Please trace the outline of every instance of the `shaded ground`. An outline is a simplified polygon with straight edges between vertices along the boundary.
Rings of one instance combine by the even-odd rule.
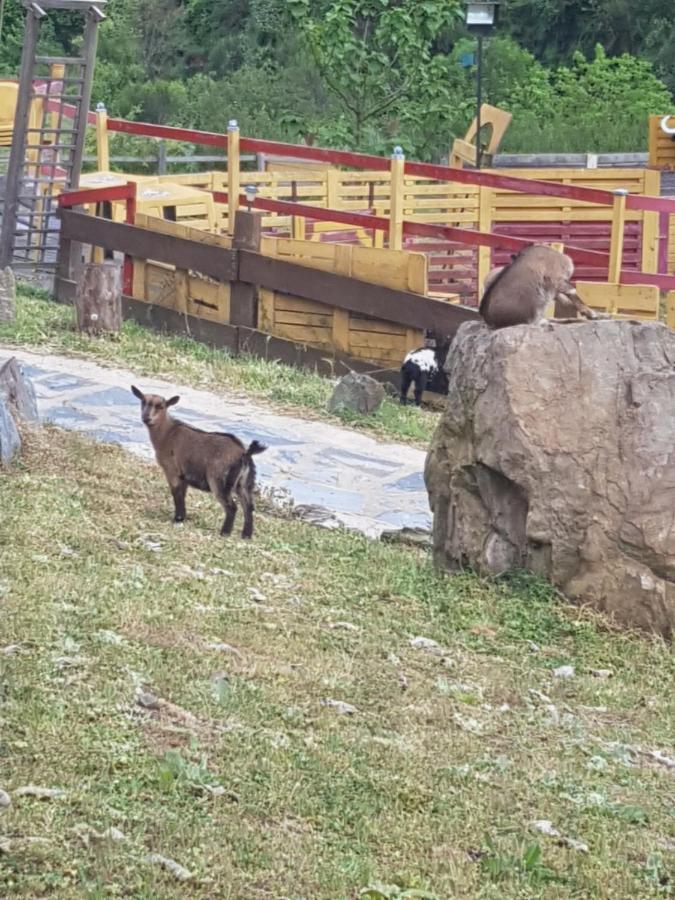
[[[601,621],[558,603],[551,589],[532,579],[516,578],[490,583],[467,574],[443,579],[422,553],[259,513],[254,543],[217,537],[219,514],[210,496],[195,497],[191,519],[178,529],[169,523],[166,490],[159,471],[117,448],[90,443],[75,432],[51,430],[29,440],[25,457],[11,473],[0,474],[0,787],[12,797],[9,809],[0,806],[0,895],[4,897],[255,898],[348,898],[375,881],[426,891],[437,898],[656,898],[672,893],[675,805],[673,746],[673,656],[661,642],[603,630]],[[186,884],[151,859],[155,853],[176,861],[192,875]],[[32,785],[64,791],[50,800],[21,795],[20,787]],[[374,897],[399,896],[393,886]]]

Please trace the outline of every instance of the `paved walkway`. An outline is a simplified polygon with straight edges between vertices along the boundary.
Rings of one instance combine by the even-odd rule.
[[[288,492],[296,505],[310,504],[330,510],[337,521],[375,538],[384,530],[402,527],[430,527],[431,519],[422,475],[425,452],[409,446],[377,441],[369,436],[326,423],[279,415],[238,396],[224,396],[139,376],[121,369],[107,368],[88,361],[0,347],[0,361],[15,355],[34,382],[41,417],[60,426],[84,432],[97,440],[122,444],[124,448],[145,459],[154,458],[146,430],[140,420],[139,404],[128,388],[133,382],[146,392],[182,396],[174,415],[200,427],[234,433],[247,443],[256,437],[270,448],[255,460],[262,488]]]

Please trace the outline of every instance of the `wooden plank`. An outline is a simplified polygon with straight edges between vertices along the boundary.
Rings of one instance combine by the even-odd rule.
[[[670,328],[675,330],[675,291],[667,292],[666,299],[666,320],[667,324]]]
[[[319,315],[310,313],[290,312],[286,312],[275,308],[274,322],[284,325],[306,325],[312,327],[333,328],[333,316],[328,314],[326,315]]]
[[[363,348],[387,350],[395,350],[403,354],[406,349],[406,340],[405,335],[399,335],[350,330],[350,347],[355,348],[359,347]]]
[[[435,330],[439,334],[453,335],[463,321],[478,320],[478,313],[474,310],[445,303],[405,291],[397,291],[378,285],[373,285],[332,273],[318,271],[284,261],[270,258],[248,251],[240,251],[239,272],[240,279],[292,295],[325,303],[330,306],[368,314],[380,318],[416,328],[423,327]]]
[[[274,333],[279,336],[285,337],[297,343],[304,343],[326,347],[332,347],[332,329],[326,328],[313,327],[302,325],[283,325],[275,320]]]
[[[258,321],[257,302],[257,291],[255,285],[239,279],[233,282],[230,295],[230,322],[234,325],[241,325],[247,327],[255,327]],[[238,210],[236,214],[233,241],[233,250],[243,250],[256,251],[260,248],[262,227],[261,215],[255,212]]]
[[[583,301],[592,309],[599,311],[616,313],[618,315],[629,315],[633,317],[648,320],[657,320],[659,316],[660,293],[658,287],[646,285],[629,285],[614,283],[603,283],[576,281],[576,288]]]
[[[261,287],[258,292],[258,328],[269,333],[274,333],[275,319],[275,295],[273,291]]]
[[[332,313],[331,308],[323,303],[308,300],[290,296],[276,292],[275,309],[278,312],[286,312],[324,315],[328,315]]]
[[[182,238],[152,232],[138,226],[114,222],[67,210],[60,210],[62,238],[100,246],[136,257],[174,264],[179,268],[197,270],[218,280],[233,281],[237,278],[236,264],[237,254],[232,250],[211,246]]]

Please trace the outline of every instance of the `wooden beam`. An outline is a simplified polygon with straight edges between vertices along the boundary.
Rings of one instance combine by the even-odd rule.
[[[258,324],[258,308],[257,287],[255,283],[239,279],[232,284],[230,296],[230,324],[244,326],[250,328],[256,328]],[[259,252],[261,243],[262,221],[262,214],[253,212],[240,210],[235,213],[233,241],[233,250],[247,250],[253,252]]]
[[[237,251],[211,246],[187,239],[155,232],[136,226],[104,220],[83,213],[61,210],[61,239],[76,241],[117,251],[128,255],[174,265],[178,268],[192,269],[220,281],[235,281],[237,277]]]
[[[239,276],[241,280],[272,289],[278,292],[313,300],[341,309],[345,309],[418,329],[429,328],[440,334],[454,335],[461,322],[478,320],[479,316],[476,310],[436,300],[410,292],[383,287],[329,272],[325,272],[248,251],[240,251]]]

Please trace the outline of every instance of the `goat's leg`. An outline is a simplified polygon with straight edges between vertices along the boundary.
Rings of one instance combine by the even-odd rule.
[[[179,478],[176,482],[170,483],[175,509],[173,521],[177,523],[183,522],[186,517],[185,497],[187,490],[187,483],[183,480]]]
[[[208,478],[210,490],[224,509],[225,517],[220,532],[221,536],[228,536],[232,531],[237,509],[236,504],[233,499],[232,494],[232,488],[227,479],[224,483],[216,478]]]
[[[412,382],[412,376],[407,368],[402,368],[401,373],[400,402],[401,405],[407,405],[407,398],[410,386]]]
[[[244,517],[244,523],[241,536],[244,539],[250,539],[253,535],[253,513],[254,509],[253,492],[253,480],[252,473],[248,472],[237,482],[236,490],[237,496],[241,504]]]
[[[415,381],[415,387],[414,391],[415,405],[419,407],[421,404],[422,395],[426,388],[427,382],[427,373],[422,371]]]

